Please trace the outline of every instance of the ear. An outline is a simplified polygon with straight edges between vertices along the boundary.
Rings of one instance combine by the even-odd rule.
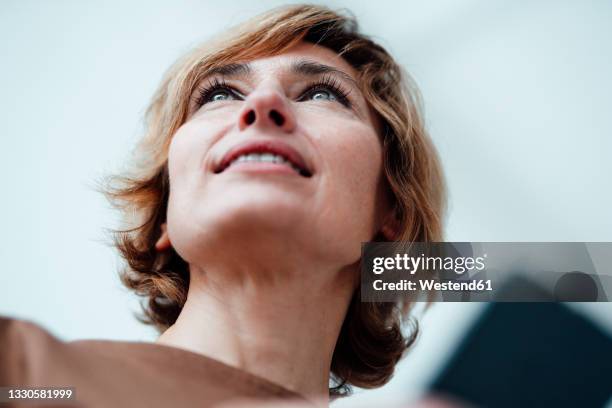
[[[161,234],[155,245],[155,249],[158,251],[164,251],[172,247],[170,240],[167,230],[167,224],[163,223],[161,226],[162,233]]]
[[[390,210],[384,220],[380,230],[385,239],[389,241],[394,241],[398,239],[400,235],[400,222],[396,215],[396,210]]]

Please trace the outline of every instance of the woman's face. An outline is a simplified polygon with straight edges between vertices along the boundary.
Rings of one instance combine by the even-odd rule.
[[[187,262],[205,265],[208,260],[231,258],[238,259],[247,251],[269,256],[298,253],[319,261],[341,267],[359,261],[361,242],[371,240],[380,226],[382,206],[381,148],[374,116],[356,85],[357,73],[348,63],[327,48],[304,43],[280,55],[257,59],[244,64],[231,64],[218,69],[203,80],[191,99],[189,117],[173,136],[169,152],[170,191],[167,228],[172,245]]]

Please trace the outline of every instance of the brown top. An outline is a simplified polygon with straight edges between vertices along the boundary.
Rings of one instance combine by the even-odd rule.
[[[301,396],[269,381],[199,354],[176,348],[153,343],[98,340],[61,341],[39,326],[25,321],[0,317],[0,386],[32,387],[55,386],[74,387],[78,406],[91,407],[210,407],[236,398],[261,399],[290,399],[306,402]]]

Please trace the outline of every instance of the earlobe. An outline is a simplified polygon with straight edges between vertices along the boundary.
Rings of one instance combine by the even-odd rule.
[[[171,243],[167,230],[167,226],[165,222],[161,226],[161,230],[162,230],[161,234],[159,238],[155,244],[155,249],[158,251],[164,251],[172,247]]]
[[[395,214],[395,211],[392,211],[386,218],[381,228],[381,232],[385,239],[389,241],[396,241],[399,237],[400,233],[399,231],[400,223]]]

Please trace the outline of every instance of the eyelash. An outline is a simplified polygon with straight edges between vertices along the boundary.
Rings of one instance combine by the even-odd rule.
[[[308,85],[298,100],[302,100],[303,97],[314,92],[322,90],[331,92],[337,100],[339,102],[348,108],[350,108],[351,104],[348,98],[350,91],[345,91],[337,79],[331,76],[324,76],[319,80],[312,83]]]
[[[237,92],[233,88],[229,86],[225,80],[219,80],[218,78],[214,78],[214,80],[210,81],[206,86],[199,90],[199,94],[196,100],[197,107],[199,107],[211,101],[210,98],[215,91],[224,90],[233,95],[237,95]]]
[[[317,91],[328,91],[335,97],[338,102],[348,108],[352,106],[348,98],[350,91],[345,91],[342,87],[338,80],[331,76],[325,76],[318,80],[313,82],[306,86],[306,88],[301,94],[297,100],[300,101],[304,100],[304,97]],[[199,107],[211,101],[210,97],[216,92],[220,90],[224,90],[232,95],[241,97],[242,96],[223,79],[214,78],[206,86],[199,90],[199,94],[196,100],[197,107]]]

